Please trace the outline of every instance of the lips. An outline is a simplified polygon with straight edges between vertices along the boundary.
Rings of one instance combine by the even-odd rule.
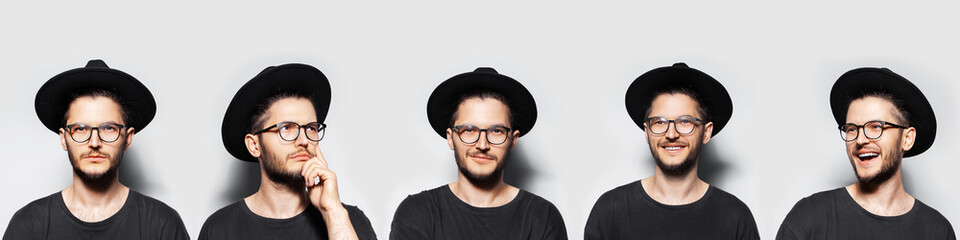
[[[474,155],[469,155],[470,158],[476,162],[481,163],[481,164],[490,162],[496,159],[492,157],[492,156],[480,154],[476,154]]]
[[[305,153],[300,153],[292,156],[291,158],[296,161],[306,161],[310,159],[311,157],[309,154]]]
[[[860,151],[856,152],[855,157],[860,161],[858,161],[862,166],[867,167],[872,165],[875,160],[877,160],[879,153],[875,151],[869,150],[867,151]]]
[[[685,144],[669,143],[671,144],[663,144],[659,147],[668,153],[677,153],[687,147]]]

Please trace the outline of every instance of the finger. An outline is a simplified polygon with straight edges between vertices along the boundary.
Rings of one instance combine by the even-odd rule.
[[[310,168],[304,176],[304,181],[306,182],[306,186],[309,187],[313,187],[317,185],[323,179],[316,179],[318,178],[320,174],[321,168],[315,166]]]
[[[302,165],[300,174],[305,177],[307,176],[306,174],[308,170],[312,167],[316,166],[317,167],[323,167],[318,161],[314,159],[311,159],[307,161]]]
[[[316,153],[316,157],[321,163],[321,164],[324,168],[328,168],[328,165],[326,160],[325,159],[319,146],[319,144],[316,144],[316,149],[315,147]]]

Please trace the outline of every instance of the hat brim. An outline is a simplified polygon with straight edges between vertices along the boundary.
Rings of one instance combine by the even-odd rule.
[[[469,72],[454,76],[440,84],[433,92],[429,98],[427,105],[427,116],[432,127],[440,137],[446,138],[446,130],[449,126],[450,119],[458,107],[460,95],[469,91],[486,90],[502,94],[509,102],[510,113],[516,125],[510,127],[520,131],[519,137],[527,134],[534,126],[537,116],[537,110],[535,101],[531,93],[519,82],[509,77],[493,72]]]
[[[935,115],[931,105],[918,87],[905,78],[885,68],[859,68],[848,71],[839,78],[833,86],[830,95],[830,102],[833,115],[838,125],[846,123],[846,115],[851,101],[870,93],[887,93],[904,102],[905,110],[910,113],[909,125],[916,129],[917,133],[915,142],[912,148],[904,153],[904,157],[911,157],[922,153],[931,147],[936,136],[937,125]]]
[[[122,99],[124,110],[128,113],[126,125],[132,127],[138,132],[142,132],[155,116],[157,108],[156,102],[150,91],[139,81],[130,75],[115,69],[95,67],[84,67],[66,71],[53,77],[44,84],[37,93],[35,100],[35,109],[39,118],[46,128],[54,132],[58,133],[63,124],[63,119],[68,108],[73,94],[86,89],[103,89],[114,93]]]
[[[252,116],[257,107],[273,96],[285,93],[293,93],[309,97],[316,111],[318,123],[324,121],[330,105],[331,93],[329,82],[323,73],[312,66],[294,63],[271,67],[267,68],[245,84],[239,89],[228,106],[223,121],[221,130],[222,140],[225,147],[230,154],[240,160],[254,162],[259,160],[250,154],[246,147],[244,138],[249,132],[252,122]]]
[[[715,136],[725,127],[732,115],[733,107],[731,97],[722,84],[712,77],[698,70],[689,67],[676,65],[653,69],[645,73],[634,80],[627,90],[625,98],[625,103],[628,113],[637,126],[643,129],[647,111],[650,107],[652,101],[656,94],[667,90],[686,89],[695,93],[699,99],[698,103],[704,106],[713,123],[712,135]]]

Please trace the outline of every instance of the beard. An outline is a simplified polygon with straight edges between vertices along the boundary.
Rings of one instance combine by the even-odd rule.
[[[861,176],[857,169],[855,165],[857,160],[852,160],[851,163],[855,171],[858,181],[861,185],[868,186],[878,186],[892,178],[900,167],[903,155],[903,150],[899,148],[895,148],[897,149],[890,158],[885,160],[879,172],[871,176]]]
[[[75,155],[73,149],[68,148],[68,154],[74,174],[86,185],[92,188],[106,187],[118,178],[118,170],[120,163],[122,160],[123,150],[119,151],[113,156],[107,153],[100,152],[96,150],[91,151],[81,155]],[[91,155],[95,153],[104,157],[110,160],[111,166],[106,170],[99,173],[84,171],[79,165],[80,160],[85,156]]]
[[[260,160],[261,164],[263,164],[265,172],[270,181],[283,185],[293,187],[304,185],[304,179],[299,170],[287,171],[283,160],[285,157],[278,153],[275,153],[263,146],[263,154]]]
[[[493,171],[489,173],[479,173],[473,172],[467,168],[464,157],[461,157],[456,150],[459,147],[455,145],[455,149],[454,153],[459,172],[464,175],[467,180],[473,185],[482,189],[490,189],[496,186],[502,179],[504,170],[509,153],[507,150],[502,157]],[[485,153],[475,152],[470,152],[476,149],[468,149],[465,156],[478,155],[486,154]],[[512,146],[507,146],[508,150]]]
[[[657,151],[659,147],[657,144],[649,144],[650,149],[655,161],[657,168],[667,176],[684,176],[694,169],[697,164],[697,162],[700,150],[702,144],[699,142],[692,142],[687,145],[690,150],[688,155],[681,163],[675,164],[669,164],[663,161]],[[696,138],[700,140],[700,137]]]

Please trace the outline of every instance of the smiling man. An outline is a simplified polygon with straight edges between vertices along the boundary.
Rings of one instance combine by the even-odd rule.
[[[240,88],[230,103],[224,117],[221,130],[223,143],[230,154],[240,160],[260,163],[260,187],[256,193],[221,209],[211,215],[202,226],[199,240],[252,239],[301,239],[305,240],[336,239],[377,239],[368,219],[359,208],[341,203],[339,195],[336,174],[331,171],[319,147],[319,142],[323,138],[326,127],[324,120],[330,105],[331,94],[329,82],[323,73],[311,66],[303,64],[287,64],[268,67]]]
[[[109,68],[102,60],[90,60],[85,67],[67,71],[53,77],[42,86],[36,95],[35,106],[37,114],[43,124],[54,133],[58,133],[61,147],[66,152],[73,169],[73,182],[63,190],[32,202],[15,213],[4,235],[3,239],[189,239],[183,223],[177,212],[165,204],[125,186],[119,180],[119,166],[123,160],[124,153],[132,144],[134,135],[140,133],[154,117],[156,112],[156,103],[151,93],[140,81],[121,71]]]
[[[859,68],[847,72],[838,79],[831,90],[830,99],[833,115],[839,126],[840,138],[845,142],[847,157],[853,167],[857,181],[848,186],[814,194],[799,201],[793,208],[782,223],[777,236],[779,240],[809,239],[956,239],[952,226],[940,213],[907,193],[903,185],[901,171],[901,159],[915,156],[931,148],[936,134],[936,120],[932,107],[918,87],[906,79],[886,68]]]
[[[397,209],[391,227],[390,239],[567,239],[564,223],[558,210],[554,205],[541,197],[507,184],[503,180],[504,167],[511,151],[516,147],[519,137],[529,132],[536,120],[537,112],[533,96],[516,80],[500,74],[491,68],[479,68],[472,72],[464,73],[453,77],[440,84],[432,93],[427,104],[428,120],[438,135],[446,139],[448,146],[452,151],[458,168],[458,179],[452,183],[406,197]]]
[[[683,63],[678,63],[671,66],[654,69],[638,77],[628,88],[625,101],[627,110],[633,120],[644,132],[648,146],[656,164],[654,175],[616,188],[605,193],[597,200],[589,216],[585,229],[585,239],[759,239],[756,223],[748,207],[734,196],[701,180],[697,174],[699,155],[702,147],[721,131],[732,115],[732,102],[728,93],[720,83],[708,75]]]

